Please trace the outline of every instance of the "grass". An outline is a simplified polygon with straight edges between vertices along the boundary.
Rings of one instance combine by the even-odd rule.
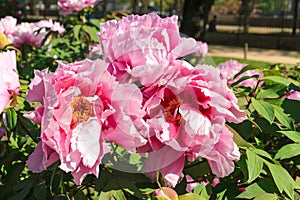
[[[211,60],[216,64],[213,65],[218,65],[220,63],[228,61],[232,59],[232,60],[236,60],[241,63],[244,63],[250,65],[264,67],[262,68],[270,66],[270,63],[262,61],[257,61],[245,59],[231,58],[223,57],[211,56]]]

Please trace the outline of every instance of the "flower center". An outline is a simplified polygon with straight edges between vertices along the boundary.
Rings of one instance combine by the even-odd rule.
[[[72,121],[76,124],[86,121],[91,117],[95,116],[95,114],[93,108],[93,104],[86,99],[85,98],[76,96],[71,104],[72,114]]]
[[[180,103],[177,99],[173,99],[171,100],[167,103],[165,107],[165,111],[166,121],[172,123],[174,123],[179,126],[180,124],[180,122],[182,118],[179,112],[178,111],[179,106],[180,108]]]

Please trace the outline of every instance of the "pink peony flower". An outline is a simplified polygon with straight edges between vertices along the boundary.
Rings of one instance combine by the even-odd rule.
[[[0,66],[0,113],[3,111],[8,104],[12,95],[17,94],[18,94],[20,86],[19,80],[16,67],[16,56],[15,51],[8,51],[0,53],[0,61],[1,59]]]
[[[284,97],[291,100],[300,101],[300,92],[298,91],[292,90],[288,92]]]
[[[9,43],[13,43],[13,35],[16,30],[17,20],[16,18],[10,16],[6,16],[6,17],[0,19],[0,32],[1,34],[5,34],[7,37]]]
[[[22,23],[17,25],[15,32],[13,34],[13,44],[14,46],[19,48],[24,44],[28,44],[33,46],[40,47],[42,42],[45,38],[46,36],[49,32],[47,29],[58,32],[60,34],[64,32],[65,31],[64,27],[57,22],[52,23],[54,22],[51,20],[41,20],[41,21],[33,23],[23,22]]]
[[[13,35],[14,36],[13,45],[18,48],[19,48],[24,44],[32,45],[33,46],[40,47],[41,45],[41,43],[47,34],[46,30],[42,30],[38,33],[35,31],[38,31],[40,28],[34,23],[22,22],[22,23],[17,25],[16,30]]]
[[[221,79],[219,70],[211,66],[199,65],[194,68],[190,67],[184,62],[175,62],[176,65],[169,67],[169,71],[162,77],[158,83],[149,87],[142,87],[141,90],[144,98],[143,105],[146,112],[144,119],[149,126],[149,133],[147,144],[139,148],[140,153],[150,152],[148,159],[145,164],[144,171],[151,177],[155,176],[155,173],[148,173],[159,169],[162,173],[169,186],[175,186],[182,175],[185,159],[185,155],[189,161],[194,161],[197,157],[207,158],[214,174],[220,177],[228,176],[234,169],[234,161],[239,160],[239,153],[236,145],[233,141],[232,134],[225,126],[225,121],[237,123],[241,122],[246,118],[246,114],[237,107],[237,100],[233,93],[226,85],[226,81]]]
[[[42,20],[35,23],[35,26],[40,29],[44,28],[48,28],[52,31],[57,32],[60,34],[61,34],[66,31],[65,30],[63,26],[64,25],[62,25],[58,22],[53,22],[53,20],[51,19],[47,20]]]
[[[119,85],[107,70],[107,64],[101,60],[92,61],[87,59],[82,61],[68,64],[59,63],[57,70],[53,73],[49,73],[45,70],[41,71],[35,71],[35,77],[29,86],[29,90],[26,99],[30,102],[40,102],[44,105],[37,107],[35,111],[26,114],[26,117],[41,125],[41,142],[27,161],[29,169],[34,172],[40,172],[59,159],[61,163],[60,168],[67,172],[71,172],[75,180],[75,184],[80,184],[88,173],[98,176],[99,165],[104,154],[109,151],[108,144],[104,141],[108,139],[122,146],[130,152],[134,152],[136,147],[144,145],[146,141],[139,133],[135,126],[134,122],[139,120],[144,114],[141,109],[141,103],[139,108],[137,103],[143,99],[137,86],[130,84]]]
[[[74,11],[78,12],[88,7],[93,6],[101,0],[58,0],[58,5],[62,10],[62,14],[65,15],[71,14]]]
[[[143,85],[149,85],[156,81],[166,73],[166,67],[171,65],[175,60],[188,54],[197,52],[205,54],[205,50],[201,49],[202,44],[198,43],[193,38],[184,38],[180,37],[178,25],[178,20],[177,16],[168,17],[163,19],[154,13],[149,13],[151,14],[141,16],[135,15],[130,15],[119,21],[113,20],[100,24],[101,33],[97,34],[101,42],[104,59],[110,64],[108,70],[122,82],[126,82],[131,78],[134,80],[138,79]]]
[[[232,80],[234,76],[244,68],[248,64],[242,64],[235,60],[231,60],[223,63],[220,63],[217,67],[221,72],[221,77],[226,80],[227,80],[228,85],[230,85],[235,82],[237,81],[244,76],[248,76],[259,75],[259,77],[263,77],[262,73],[260,73],[254,70],[249,70],[241,74],[233,80]],[[257,79],[255,78],[249,78],[239,83],[239,85],[245,86],[253,88],[257,83]]]

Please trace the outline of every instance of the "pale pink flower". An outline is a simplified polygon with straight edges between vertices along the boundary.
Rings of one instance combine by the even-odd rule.
[[[40,29],[44,28],[48,28],[52,31],[57,32],[60,34],[63,34],[61,33],[65,32],[64,26],[62,25],[58,22],[53,22],[53,20],[51,19],[47,20],[42,20],[35,23],[35,26]]]
[[[149,13],[151,14],[141,16],[135,15],[130,15],[119,21],[113,20],[100,24],[100,29],[101,31],[98,36],[101,42],[104,59],[110,64],[108,70],[122,82],[127,81],[132,78],[133,80],[137,79],[144,85],[149,85],[156,81],[165,74],[166,67],[172,64],[173,61],[188,54],[197,52],[200,53],[205,54],[205,50],[201,49],[202,45],[191,38],[184,38],[180,37],[178,25],[178,17],[174,16],[165,18],[160,18],[156,13]],[[144,77],[148,79],[140,79]]]
[[[234,79],[233,79],[235,75],[243,69],[248,64],[242,64],[235,60],[229,60],[229,61],[222,63],[221,63],[216,67],[220,70],[222,78],[228,81],[228,85],[230,85],[235,82],[239,80],[241,78],[245,76],[252,76],[257,75],[261,78],[263,75],[263,74],[257,71],[253,70],[249,70],[241,74]],[[253,88],[257,83],[258,82],[256,78],[249,78],[239,83],[239,85],[246,86]]]
[[[8,104],[12,95],[20,93],[19,92],[20,84],[17,72],[16,63],[16,56],[15,51],[8,51],[0,53],[0,104],[0,113],[3,111]]]
[[[19,48],[24,44],[32,45],[33,46],[40,47],[41,45],[41,43],[47,34],[46,30],[42,30],[38,32],[37,32],[40,28],[34,23],[22,22],[22,23],[17,25],[16,30],[13,35],[14,37],[13,41],[13,45],[18,48]]]
[[[146,112],[144,119],[150,128],[147,144],[138,149],[140,153],[151,152],[147,161],[146,160],[144,172],[156,171],[159,167],[168,185],[175,186],[182,175],[183,166],[185,161],[184,156],[190,161],[194,161],[198,157],[206,158],[209,162],[212,168],[213,173],[220,177],[228,176],[234,169],[233,162],[239,159],[239,153],[236,146],[233,141],[232,134],[225,127],[225,121],[239,123],[246,119],[246,114],[237,107],[237,100],[233,93],[226,85],[226,81],[221,79],[219,70],[211,66],[199,65],[194,68],[188,67],[184,67],[183,62],[174,62],[175,65],[168,67],[169,71],[162,77],[158,83],[149,87],[141,87],[144,99],[144,108]]]
[[[58,6],[62,9],[62,13],[63,15],[67,15],[75,11],[78,12],[88,7],[93,6],[101,0],[58,0]]]
[[[13,43],[13,33],[16,31],[17,19],[11,16],[7,16],[5,17],[0,19],[0,33],[4,34],[6,35],[9,42],[9,43]]]
[[[136,129],[135,124],[145,114],[141,109],[142,96],[137,86],[133,84],[126,84],[120,85],[116,82],[114,77],[107,71],[107,64],[103,61],[98,59],[93,61],[87,59],[82,61],[68,64],[59,63],[57,70],[53,73],[48,73],[47,70],[39,71],[35,71],[35,77],[29,86],[29,90],[26,99],[30,102],[42,102],[41,106],[37,107],[35,111],[27,113],[26,117],[41,125],[41,141],[33,154],[29,157],[28,164],[29,169],[34,172],[40,172],[59,159],[61,163],[60,168],[67,172],[71,172],[75,180],[75,184],[80,184],[88,173],[98,176],[99,165],[104,154],[109,151],[108,144],[104,140],[108,140],[122,146],[130,152],[135,152],[136,147],[144,145],[146,141],[140,134],[138,129]]]

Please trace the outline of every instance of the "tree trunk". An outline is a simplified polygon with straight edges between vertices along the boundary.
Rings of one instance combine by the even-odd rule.
[[[204,40],[206,30],[206,26],[208,22],[209,10],[210,12],[211,7],[214,3],[214,0],[186,0],[184,1],[183,14],[183,19],[182,19],[180,31],[185,34],[191,37],[195,37],[199,39]]]

